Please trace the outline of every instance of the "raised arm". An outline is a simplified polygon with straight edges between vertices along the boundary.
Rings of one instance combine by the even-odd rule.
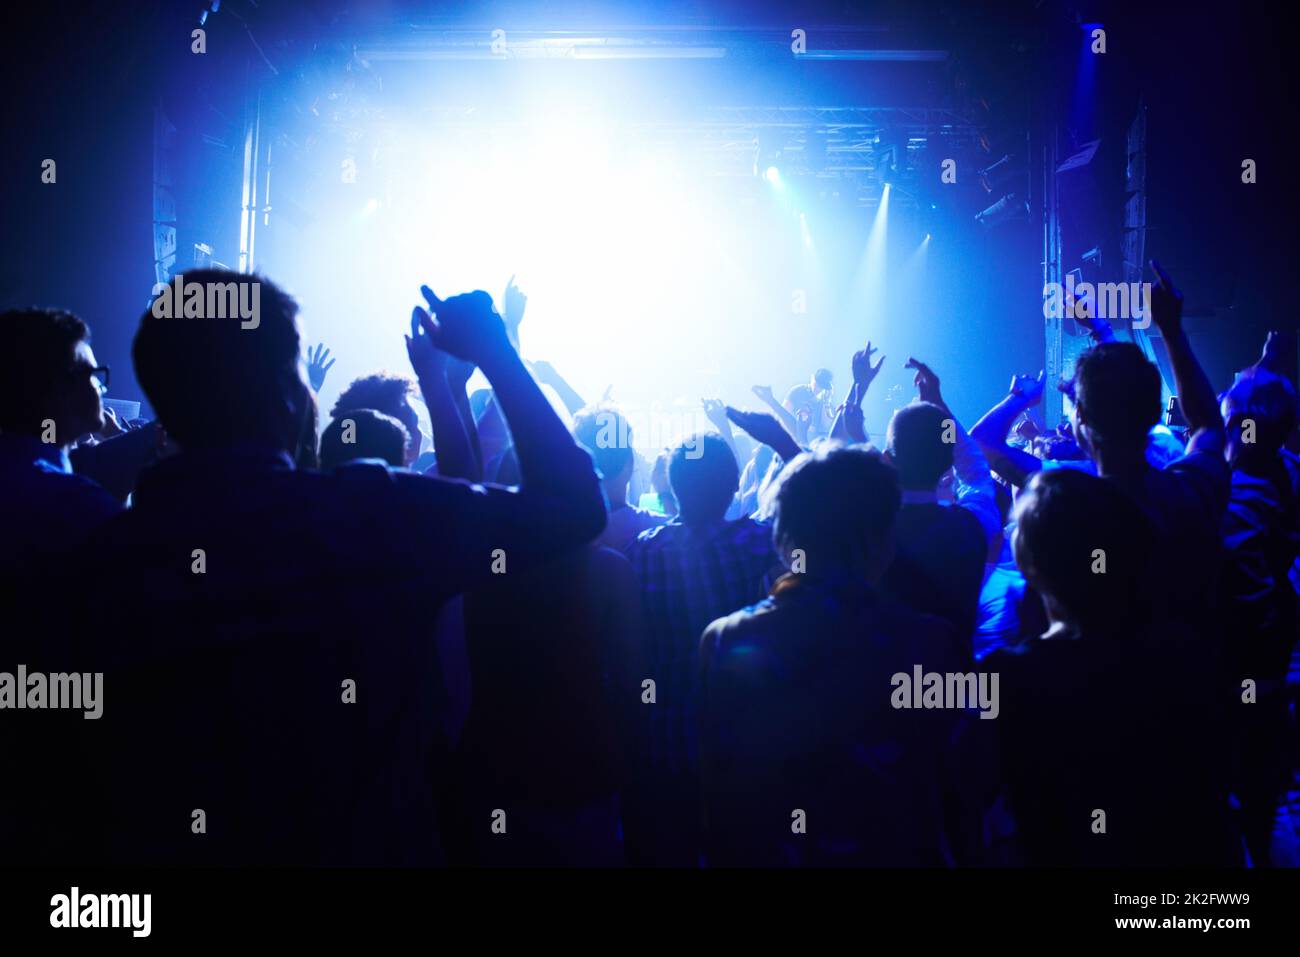
[[[753,439],[772,448],[783,461],[788,462],[799,455],[803,451],[794,438],[776,417],[771,414],[740,411],[729,406],[725,408],[727,417]]]
[[[1000,512],[997,505],[995,487],[987,460],[979,447],[961,426],[942,397],[939,377],[925,364],[911,357],[905,367],[917,370],[914,380],[920,399],[938,406],[949,418],[953,427],[954,448],[953,471],[956,479],[955,498],[957,504],[974,514],[980,522],[990,546],[1000,541],[1003,533]]]
[[[538,360],[530,363],[531,371],[539,383],[553,387],[558,394],[571,415],[575,414],[587,404],[583,398],[554,368],[549,362]]]
[[[604,528],[605,506],[589,455],[576,444],[511,345],[504,326],[486,293],[474,292],[441,302],[428,287],[421,288],[435,319],[419,309],[422,329],[433,337],[433,346],[477,365],[488,378],[513,437],[521,477],[514,506],[502,505],[502,514],[484,517],[501,519],[483,534],[504,534],[525,544],[545,533],[552,540],[540,546],[562,547],[590,540]]]
[[[1019,415],[1042,400],[1046,375],[1041,370],[1037,378],[1024,375],[1013,376],[1008,395],[983,416],[970,430],[970,436],[986,457],[991,468],[1013,485],[1023,486],[1030,476],[1041,468],[1041,463],[1035,456],[1007,445],[1006,439],[1008,432]]]
[[[1183,297],[1157,262],[1152,259],[1151,266],[1158,278],[1151,291],[1151,308],[1152,320],[1160,331],[1173,370],[1179,403],[1189,427],[1190,437],[1187,446],[1188,452],[1221,452],[1225,443],[1225,429],[1220,414],[1216,393],[1193,351],[1182,324]]]
[[[481,482],[482,469],[469,438],[448,379],[451,357],[433,344],[437,334],[427,313],[418,307],[412,313],[410,334],[405,339],[408,356],[429,413],[437,459],[438,475]]]
[[[780,402],[776,398],[770,386],[755,386],[751,389],[755,395],[768,406],[781,424],[791,437],[798,436],[800,429],[795,416]]]

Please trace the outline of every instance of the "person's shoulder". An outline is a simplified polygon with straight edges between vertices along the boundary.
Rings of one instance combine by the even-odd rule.
[[[59,499],[61,507],[76,512],[78,517],[107,519],[123,511],[125,506],[98,483],[84,476],[51,469],[42,471],[41,480],[51,496]]]
[[[1167,464],[1159,471],[1164,475],[1220,483],[1226,486],[1230,479],[1231,470],[1221,451],[1213,450],[1195,450]]]
[[[750,516],[743,516],[736,519],[730,520],[725,523],[725,529],[730,536],[738,538],[770,538],[772,531],[771,522],[761,521]]]
[[[976,513],[958,502],[940,504],[909,506],[909,508],[928,509],[934,525],[929,529],[930,533],[945,538],[954,546],[960,545],[971,551],[979,551],[982,556],[987,550],[986,534],[982,523]]]
[[[638,551],[642,551],[662,546],[675,538],[683,526],[665,517],[664,521],[639,532],[627,549],[628,554]]]
[[[335,490],[345,494],[369,495],[382,490],[392,496],[453,496],[484,490],[483,486],[464,480],[418,472],[405,468],[394,467],[379,459],[358,459],[341,464],[329,472],[298,471],[293,474],[303,477],[297,480],[305,484]]]
[[[637,534],[643,531],[655,528],[668,522],[668,516],[659,514],[634,506],[628,506],[613,513],[609,518],[612,524],[617,516],[623,516],[626,512],[626,518],[622,519],[631,527],[637,530]]]
[[[884,632],[906,642],[928,657],[931,653],[940,655],[959,654],[960,641],[956,628],[944,618],[915,610],[893,598],[882,596],[874,614],[877,626]]]
[[[771,597],[767,597],[758,602],[739,609],[716,619],[706,627],[702,640],[714,657],[733,653],[740,647],[752,649],[754,641],[760,634],[785,616],[787,610],[783,608],[783,603]]]
[[[591,545],[585,549],[588,567],[596,579],[606,582],[616,582],[623,579],[634,582],[635,578],[631,563],[624,554],[608,546]]]

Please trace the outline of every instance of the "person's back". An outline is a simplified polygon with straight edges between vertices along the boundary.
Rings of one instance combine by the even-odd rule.
[[[129,586],[113,588],[98,616],[110,637],[92,657],[112,693],[102,722],[114,742],[130,742],[130,765],[121,752],[104,754],[98,770],[115,785],[102,795],[115,823],[103,853],[109,861],[253,863],[430,862],[438,860],[431,777],[441,706],[441,680],[430,641],[432,617],[457,580],[417,553],[421,538],[410,526],[424,512],[424,547],[433,551],[446,532],[431,521],[443,507],[407,477],[370,465],[344,467],[336,477],[295,471],[270,457],[250,455],[242,460],[183,454],[143,475],[133,509],[100,529],[89,546],[96,560],[129,572]],[[208,836],[191,835],[187,827],[159,828],[160,822],[199,807],[206,813]]]
[[[619,553],[592,545],[579,548],[531,569],[493,577],[465,595],[464,628],[473,699],[456,755],[459,830],[469,864],[621,864],[622,850],[618,835],[617,799],[623,783],[623,762],[634,760],[635,743],[630,737],[630,718],[639,704],[641,674],[635,663],[641,622],[638,592],[629,562]],[[505,810],[511,823],[503,834],[493,833],[488,826],[496,809]]]
[[[134,349],[139,380],[183,450],[142,475],[133,509],[102,527],[82,559],[88,587],[74,646],[46,648],[44,658],[59,668],[103,671],[108,701],[102,717],[80,735],[86,779],[93,782],[102,811],[73,821],[67,834],[73,859],[125,863],[314,864],[328,863],[432,863],[440,860],[434,779],[445,770],[439,731],[446,712],[431,630],[443,600],[484,578],[503,555],[518,569],[596,536],[604,511],[589,460],[552,417],[479,293],[436,305],[447,346],[477,353],[521,422],[525,483],[520,492],[467,485],[360,463],[326,474],[293,470],[291,452],[309,396],[297,372],[298,345],[293,302],[262,279],[260,329],[222,327],[224,320],[145,317]],[[235,402],[219,388],[199,387],[188,363],[213,354],[238,354],[215,368],[240,368],[242,391]],[[186,280],[248,284],[258,280],[204,272]]]
[[[762,599],[770,576],[780,569],[768,527],[747,518],[727,522],[724,517],[734,498],[739,483],[739,469],[733,454],[720,435],[693,436],[673,450],[668,467],[669,484],[681,510],[675,520],[642,533],[627,551],[640,587],[645,626],[642,660],[646,678],[654,682],[654,702],[643,709],[644,752],[629,801],[629,846],[634,860],[689,865],[696,863],[698,810],[697,694],[700,636],[711,621]]]
[[[1000,676],[1001,714],[995,723],[1000,739],[1002,777],[1016,822],[1025,865],[1042,867],[1227,866],[1240,862],[1233,854],[1223,764],[1222,712],[1196,668],[1152,653],[1137,633],[1035,639],[989,654],[981,667]]]
[[[969,508],[937,502],[937,488],[944,475],[954,466],[957,426],[946,406],[930,401],[916,401],[894,413],[887,431],[888,452],[899,473],[902,490],[902,506],[895,525],[897,555],[882,584],[886,592],[918,612],[935,615],[949,622],[964,656],[973,658],[973,641],[989,540],[981,519]]]
[[[779,566],[768,526],[745,518],[690,526],[677,519],[643,533],[627,552],[640,582],[646,625],[645,654],[648,675],[657,681],[658,697],[652,740],[656,755],[678,769],[693,761],[694,674],[698,664],[699,636],[713,620],[763,598],[767,580]]]
[[[702,654],[702,737],[706,801],[706,857],[711,865],[810,866],[941,866],[951,862],[943,821],[943,755],[957,713],[895,709],[891,704],[892,676],[922,666],[924,672],[950,673],[963,670],[949,626],[939,619],[914,613],[859,582],[818,583],[793,574],[781,580],[770,599],[714,623],[706,633]],[[796,811],[807,821],[806,832],[794,829]]]
[[[1051,624],[1042,636],[987,656],[982,667],[1000,675],[1002,705],[996,728],[1000,742],[1002,777],[1026,862],[1038,866],[1159,866],[1234,864],[1227,800],[1225,712],[1217,681],[1198,654],[1169,655],[1167,646],[1148,638],[1152,626],[1164,626],[1160,596],[1153,595],[1145,578],[1152,557],[1162,545],[1140,507],[1112,482],[1071,469],[1037,472],[1017,503],[1016,560],[1031,585],[1041,594]]]
[[[909,503],[904,501],[896,523],[897,555],[885,579],[884,588],[903,603],[921,612],[941,617],[952,626],[954,636],[967,656],[971,654],[988,547],[984,529],[974,514],[960,507],[938,503]]]
[[[910,682],[916,670],[947,675],[963,669],[950,628],[937,618],[919,615],[883,597],[876,586],[892,552],[892,530],[901,498],[895,473],[876,453],[860,448],[834,448],[797,457],[783,472],[774,500],[774,538],[791,573],[781,577],[767,600],[712,623],[701,645],[701,740],[708,861],[715,864],[898,866],[951,863],[944,823],[944,752],[960,712],[954,709],[912,709],[909,694],[900,702],[900,676]]]

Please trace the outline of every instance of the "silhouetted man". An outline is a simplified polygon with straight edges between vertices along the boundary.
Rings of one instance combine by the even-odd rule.
[[[508,574],[595,537],[604,526],[604,508],[589,456],[575,445],[519,360],[487,295],[478,291],[442,302],[424,289],[435,320],[421,311],[418,326],[448,353],[475,362],[489,378],[512,427],[523,477],[518,490],[470,485],[358,462],[328,474],[295,471],[291,460],[311,398],[300,372],[296,303],[266,279],[216,271],[183,275],[182,282],[212,292],[229,283],[261,307],[255,326],[232,319],[167,317],[167,309],[146,311],[133,347],[138,379],[180,452],[143,475],[131,511],[102,527],[87,558],[115,576],[89,599],[95,631],[60,660],[104,672],[109,701],[86,746],[82,788],[96,793],[96,812],[69,829],[74,855],[118,862],[263,864],[434,863],[441,859],[434,795],[443,767],[443,690],[430,636],[435,613],[447,598],[496,573]]]
[[[783,471],[775,500],[775,539],[791,572],[779,579],[766,600],[713,622],[701,643],[701,741],[707,856],[710,864],[782,866],[934,866],[951,862],[942,816],[943,752],[959,711],[900,709],[893,704],[896,674],[912,675],[915,667],[941,674],[963,670],[949,626],[938,618],[919,615],[885,598],[876,588],[894,553],[892,535],[901,497],[895,472],[873,451],[856,446],[800,456]]]
[[[748,518],[728,522],[724,517],[738,489],[739,469],[733,453],[720,434],[694,434],[671,452],[667,475],[680,512],[671,522],[643,532],[627,551],[639,581],[646,620],[645,677],[654,681],[655,703],[644,708],[647,742],[636,764],[645,777],[632,799],[628,841],[635,860],[642,854],[659,863],[695,865],[698,853],[698,780],[696,710],[699,639],[706,626],[716,618],[763,598],[768,579],[780,568],[768,527]]]
[[[121,506],[97,484],[72,473],[67,451],[77,438],[104,428],[101,377],[107,372],[99,367],[89,343],[89,329],[79,317],[57,309],[12,310],[0,315],[0,482],[5,492],[0,498],[0,570],[7,574],[79,543],[98,523],[120,511]]]

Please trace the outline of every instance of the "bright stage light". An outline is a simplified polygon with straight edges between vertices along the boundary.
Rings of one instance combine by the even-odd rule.
[[[764,177],[770,184],[777,185],[780,181],[780,174],[778,168],[775,166],[770,166],[765,170]]]
[[[488,126],[451,139],[446,132],[408,125],[392,135],[403,147],[384,155],[386,196],[364,221],[354,218],[365,197],[321,237],[319,248],[304,245],[283,249],[266,267],[300,296],[308,336],[333,344],[341,356],[339,381],[327,383],[324,408],[351,376],[375,369],[405,369],[402,333],[423,282],[441,296],[482,288],[497,300],[512,273],[530,299],[520,339],[525,357],[550,361],[582,396],[594,401],[612,384],[614,399],[633,413],[656,416],[680,433],[709,427],[700,412],[700,393],[745,403],[754,376],[780,381],[788,375],[788,353],[772,346],[780,337],[737,333],[748,326],[784,329],[790,323],[792,289],[817,302],[822,293],[806,260],[815,253],[804,221],[792,237],[789,209],[747,202],[749,183],[700,176],[690,157],[671,141],[628,150],[614,117],[563,115],[540,109],[535,123],[499,136]],[[638,444],[672,437],[645,429],[633,439]],[[744,340],[744,361],[719,363],[717,356],[737,357],[737,339]],[[774,167],[774,193],[785,198],[790,191]],[[351,262],[347,276],[327,263]],[[476,373],[470,390],[486,384]]]

